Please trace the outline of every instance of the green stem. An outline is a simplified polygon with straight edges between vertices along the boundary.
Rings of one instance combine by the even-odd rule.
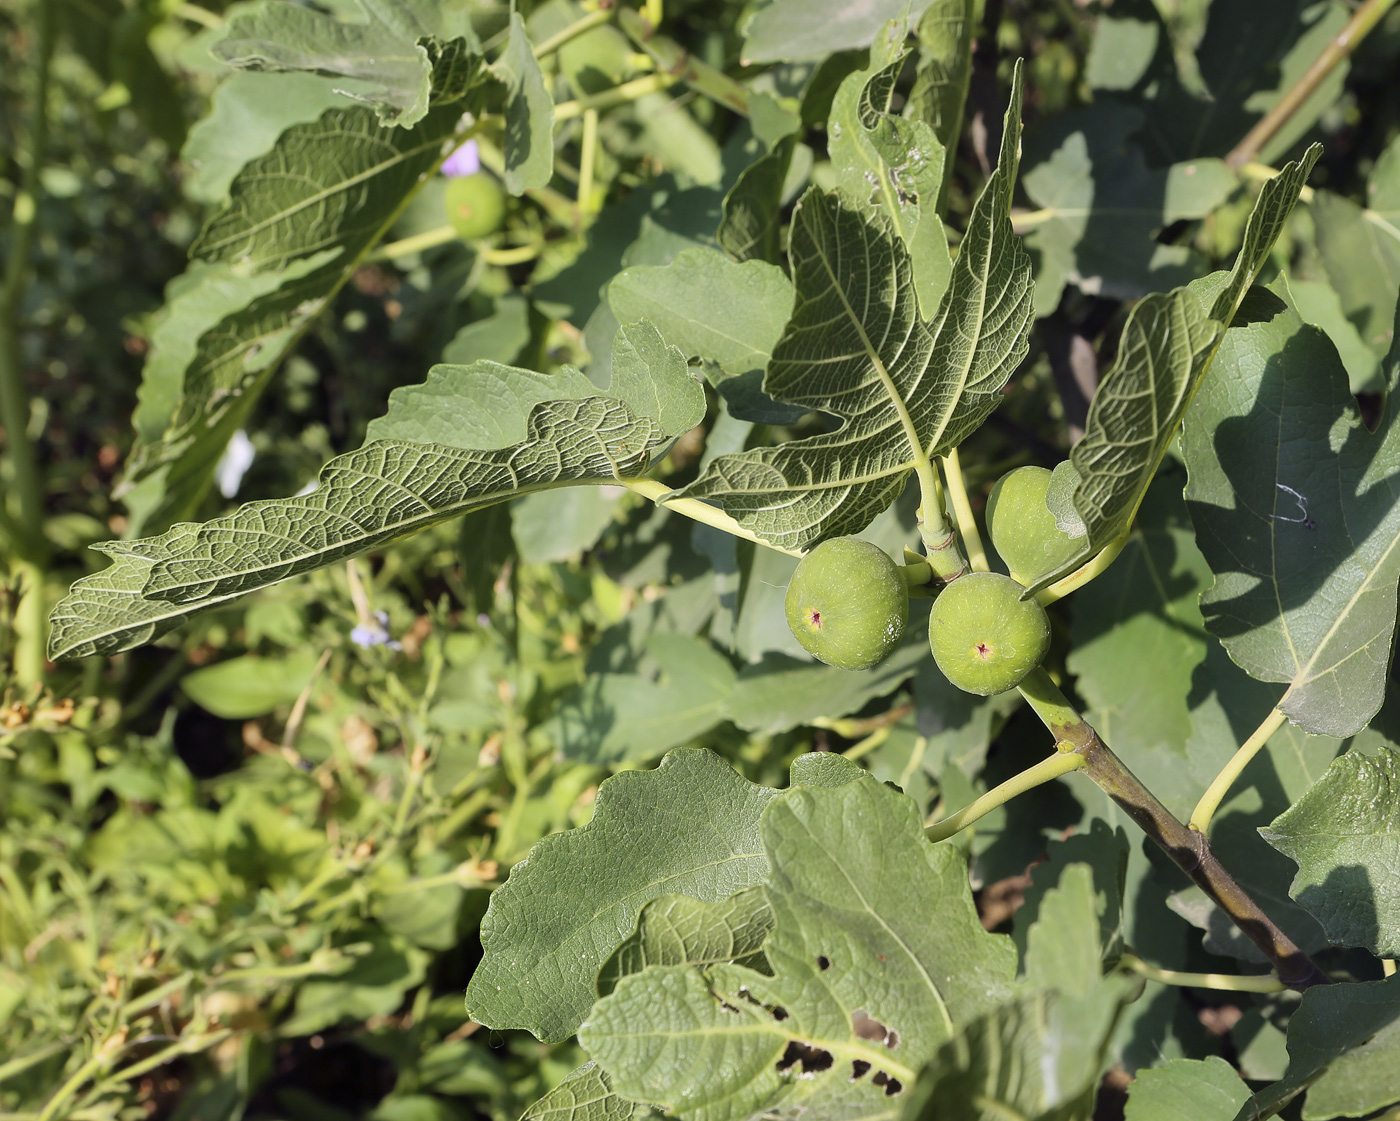
[[[538,258],[542,251],[542,244],[532,244],[508,249],[487,249],[482,252],[483,259],[489,264],[499,266],[508,266],[527,262]]]
[[[592,201],[594,190],[595,167],[598,148],[598,113],[596,109],[589,109],[584,112],[581,142],[581,153],[577,194],[577,206],[581,214],[591,213],[595,208]]]
[[[1101,740],[1055,685],[1042,667],[1029,674],[1018,689],[1058,742],[1065,741],[1086,759],[1084,771],[1231,919],[1272,962],[1279,977],[1288,987],[1300,990],[1330,981],[1324,973],[1259,907],[1217,860],[1204,834],[1181,824]]]
[[[177,3],[170,14],[211,29],[222,27],[225,18],[216,13],[202,8],[192,3]]]
[[[35,451],[28,434],[30,403],[24,380],[19,333],[20,305],[30,271],[30,261],[38,214],[38,202],[49,127],[48,116],[49,75],[55,37],[56,4],[44,3],[38,6],[37,42],[34,51],[33,123],[29,140],[29,152],[12,212],[9,249],[0,299],[0,426],[4,431],[4,451],[10,465],[11,485],[8,489],[15,499],[16,516],[6,518],[7,537],[11,539],[11,570],[21,586],[21,598],[15,614],[15,672],[21,684],[28,685],[42,680],[47,631],[45,585],[49,549],[44,534],[44,486]]]
[[[603,110],[636,100],[648,94],[664,90],[678,80],[675,76],[664,73],[655,73],[640,77],[603,91],[570,101],[562,102],[555,106],[554,115],[556,122],[580,116],[589,110]]]
[[[535,47],[533,52],[536,59],[541,59],[554,52],[574,39],[590,31],[611,21],[613,17],[613,9],[605,8],[587,14],[577,21],[551,36]]]
[[[1309,67],[1271,109],[1254,126],[1226,157],[1226,164],[1234,171],[1254,160],[1260,150],[1313,94],[1336,66],[1347,57],[1392,7],[1396,0],[1365,0],[1345,26],[1327,44]]]
[[[625,477],[615,480],[616,483],[662,506],[702,523],[763,546],[799,558],[804,555],[802,551],[776,545],[761,538],[747,529],[720,509],[696,499],[686,498],[666,498],[673,490],[657,480],[644,477]]]
[[[667,36],[655,34],[655,25],[641,13],[628,8],[618,9],[618,24],[633,42],[652,58],[661,72],[673,80],[682,81],[701,94],[743,116],[748,116],[749,91],[745,86],[730,78],[721,71],[695,58],[679,44]]]
[[[1088,583],[1104,572],[1121,554],[1131,533],[1124,535],[1104,549],[1091,560],[1079,569],[1046,588],[1036,595],[1036,599],[1043,605],[1047,605],[1060,599]]]
[[[1039,786],[1085,766],[1087,760],[1069,744],[1057,744],[1057,753],[1024,770],[986,793],[961,810],[927,827],[924,834],[932,841],[940,841],[950,837],[1017,796]]]
[[[83,1064],[54,1094],[45,1104],[36,1116],[36,1121],[53,1121],[59,1111],[89,1079],[96,1075],[123,1047],[114,1047],[110,1054],[104,1052],[100,1044],[98,1051]]]
[[[888,740],[892,730],[888,725],[876,729],[860,741],[840,754],[852,761],[857,761],[875,750]]]
[[[980,572],[989,572],[990,568],[973,513],[961,468],[958,449],[954,447],[943,459],[944,475],[955,518],[971,568]]]
[[[1286,715],[1276,707],[1235,753],[1227,764],[1218,774],[1196,806],[1189,821],[1190,827],[1204,833],[1223,799],[1248,764],[1269,739],[1286,721]]]
[[[379,246],[365,258],[367,262],[386,260],[419,252],[458,240],[458,236],[452,225],[444,225],[434,229]]]
[[[1248,976],[1185,972],[1158,968],[1150,965],[1132,953],[1124,953],[1120,960],[1125,967],[1153,981],[1175,986],[1239,992],[1270,993],[1285,991],[1287,987],[1274,975]]]
[[[27,160],[13,208],[3,288],[0,292],[0,426],[4,427],[6,453],[12,471],[12,490],[17,508],[16,522],[22,536],[20,553],[29,560],[42,564],[47,552],[44,536],[43,484],[34,448],[28,437],[30,410],[20,354],[18,321],[21,299],[26,286],[37,220],[41,172],[47,147],[49,74],[54,45],[56,4],[38,4],[38,41],[34,53],[33,119]]]

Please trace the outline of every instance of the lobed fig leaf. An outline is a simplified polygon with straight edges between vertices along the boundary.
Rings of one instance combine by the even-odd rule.
[[[808,652],[826,664],[845,669],[866,669],[881,663],[901,642],[908,615],[908,590],[900,567],[880,547],[856,537],[841,537],[823,542],[801,560],[788,586],[785,602],[787,621],[795,637]]]
[[[1028,584],[1043,573],[1059,569],[1080,551],[1083,542],[1062,531],[1047,504],[1046,498],[1052,477],[1051,470],[1036,466],[1026,466],[1014,470],[1001,477],[991,491],[986,508],[988,530],[996,550],[1008,567],[1011,577],[1019,583]]]
[[[931,608],[929,626],[930,647],[938,667],[952,684],[967,692],[984,696],[1002,693],[1018,685],[1043,659],[1049,646],[1050,628],[1045,610],[1035,600],[1022,600],[1023,585],[1002,574],[977,572],[958,577],[941,592]]]

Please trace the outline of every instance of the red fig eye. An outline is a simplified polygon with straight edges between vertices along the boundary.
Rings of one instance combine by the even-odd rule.
[[[977,571],[954,579],[939,595],[930,611],[929,640],[936,663],[950,683],[965,691],[983,696],[1004,692],[1015,686],[1042,661],[1049,646],[1050,630],[1045,610],[1034,600],[1021,600],[1023,586],[1005,575]]]

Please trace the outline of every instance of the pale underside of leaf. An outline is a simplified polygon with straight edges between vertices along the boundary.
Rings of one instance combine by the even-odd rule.
[[[284,356],[352,274],[364,254],[384,234],[441,156],[465,109],[476,106],[486,76],[481,59],[461,39],[417,48],[431,64],[432,99],[411,129],[384,124],[366,107],[333,108],[278,132],[272,147],[245,163],[228,188],[229,202],[211,220],[190,250],[195,258],[222,263],[200,273],[195,282],[208,291],[184,291],[173,301],[162,344],[149,364],[140,417],[140,437],[127,468],[124,485],[132,488],[133,533],[155,533],[194,513],[229,437],[243,423]],[[210,322],[207,312],[217,306],[222,315]]]
[[[803,550],[825,538],[858,531],[898,496],[910,472],[956,446],[995,409],[1001,388],[1026,351],[1031,312],[1030,262],[1009,224],[1009,208],[1019,143],[1019,96],[1012,96],[999,166],[975,207],[938,314],[927,323],[919,316],[909,249],[884,220],[864,216],[841,197],[810,189],[794,211],[790,251],[796,296],[793,313],[769,363],[763,388],[777,400],[840,417],[838,430],[776,446],[717,457],[683,495],[717,501],[759,539]]]
[[[531,412],[527,439],[515,447],[486,452],[383,440],[331,461],[323,470],[317,491],[297,498],[248,503],[233,514],[200,527],[178,526],[163,537],[109,545],[104,551],[122,558],[114,568],[79,582],[55,612],[51,651],[54,658],[113,652],[159,636],[196,611],[216,606],[235,596],[347,558],[461,514],[531,491],[591,479],[612,479],[643,470],[664,434],[652,418],[638,418],[620,401],[594,397],[583,401],[544,402]]]
[[[1126,533],[1210,358],[1221,327],[1205,315],[1195,295],[1184,287],[1167,294],[1149,295],[1135,306],[1124,328],[1118,359],[1102,381],[1091,405],[1084,438],[1072,449],[1070,462],[1080,477],[1071,499],[1085,530],[1079,552],[1058,567],[1035,578],[1026,589],[1027,597],[1069,574]]]

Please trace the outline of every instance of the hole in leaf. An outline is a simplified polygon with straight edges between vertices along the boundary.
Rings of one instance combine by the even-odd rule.
[[[831,964],[828,958],[824,955],[818,955],[816,959],[816,964],[821,971],[825,971],[829,969]]]
[[[832,1067],[834,1059],[830,1052],[813,1046],[798,1040],[791,1040],[775,1067],[780,1071],[788,1071],[796,1065],[800,1065],[801,1073],[808,1074],[823,1071]]]
[[[851,1080],[856,1081],[863,1077],[870,1070],[871,1064],[863,1060],[856,1060],[852,1062],[852,1073]]]
[[[893,1096],[901,1092],[902,1088],[902,1084],[896,1079],[890,1078],[885,1087],[885,1094],[888,1096]]]
[[[788,1018],[788,1014],[785,1009],[779,1006],[774,1006],[771,1011],[774,1019],[780,1022]]]
[[[857,1038],[866,1040],[882,1042],[887,1048],[893,1049],[898,1046],[899,1036],[897,1032],[871,1017],[863,1010],[856,1010],[852,1016],[852,1029]]]
[[[877,1086],[883,1086],[887,1084],[889,1080],[888,1076],[884,1071],[879,1071],[873,1076],[872,1083]]]

